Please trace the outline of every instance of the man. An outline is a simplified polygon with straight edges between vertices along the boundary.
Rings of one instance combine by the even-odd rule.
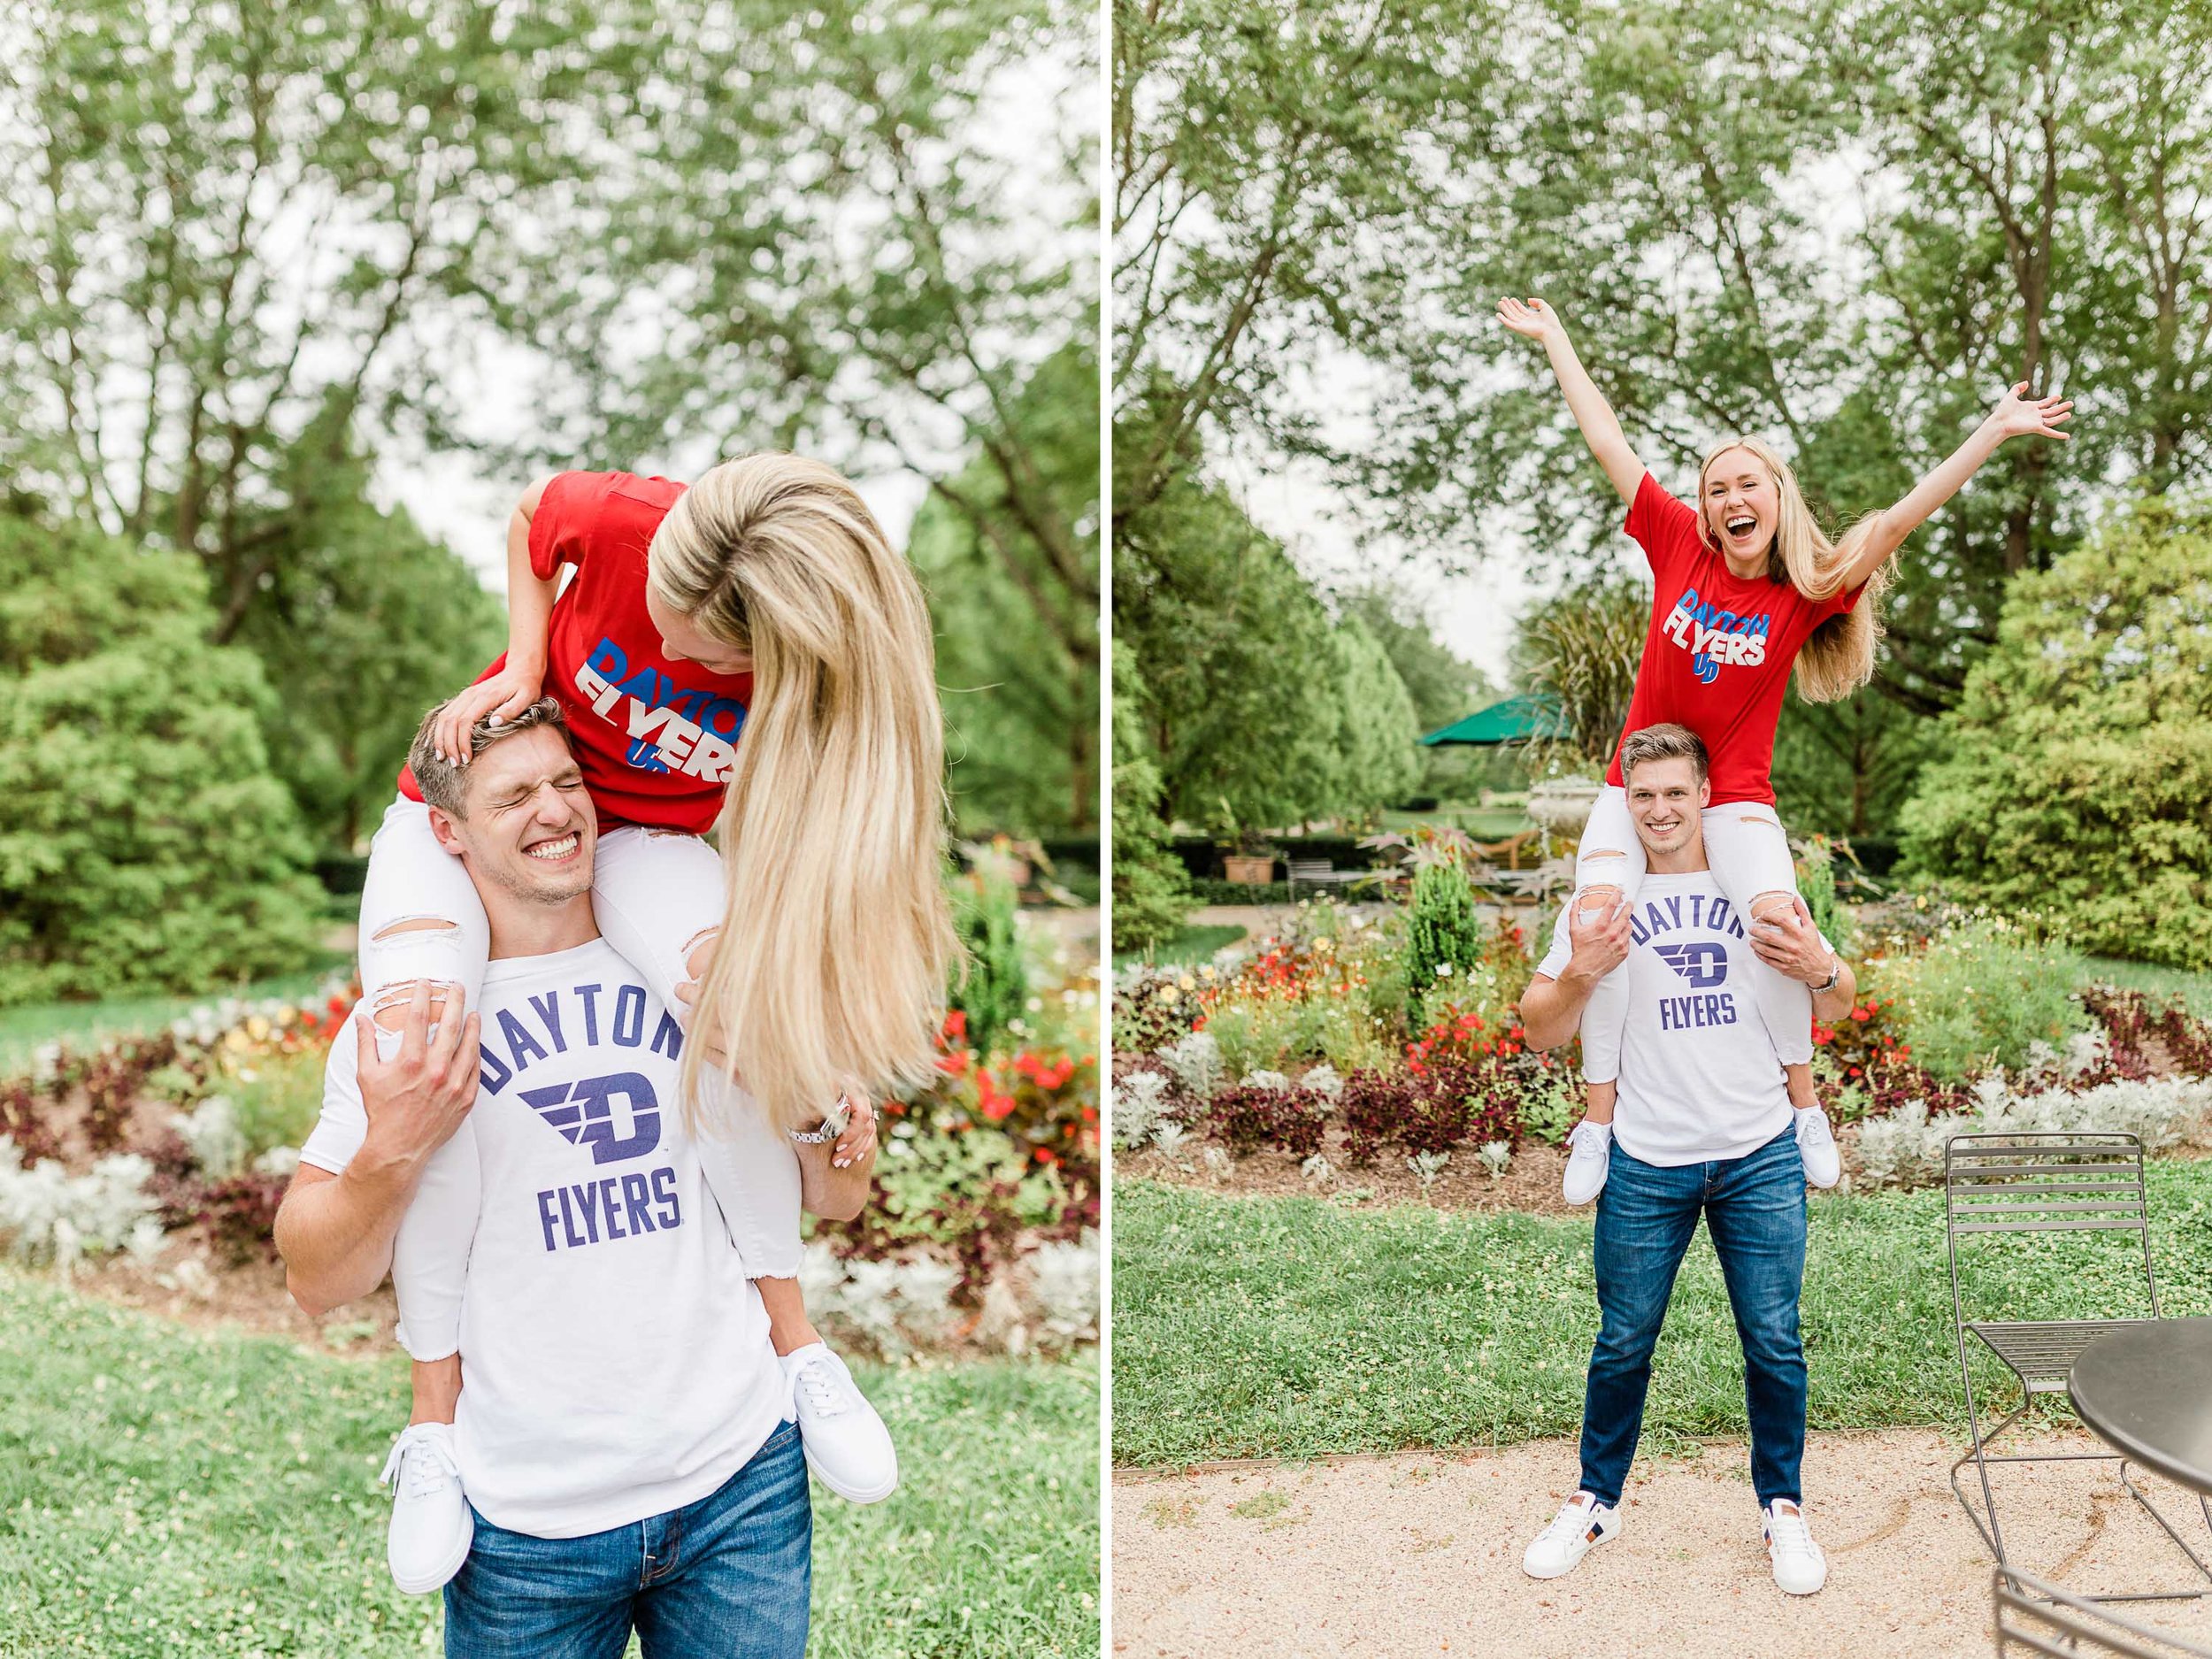
[[[590,900],[596,822],[556,705],[547,699],[503,726],[479,725],[438,831],[467,871],[488,916],[490,952],[480,1010],[447,1009],[433,1028],[426,991],[419,990],[396,1055],[382,1058],[359,1012],[332,1049],[324,1110],[277,1222],[291,1286],[304,1306],[328,1308],[369,1293],[388,1270],[396,1231],[430,1156],[469,1116],[482,1155],[482,1200],[461,1309],[462,1371],[449,1470],[426,1457],[400,1478],[457,1503],[457,1473],[477,1516],[466,1563],[445,1587],[447,1654],[617,1659],[636,1630],[649,1655],[801,1655],[811,1585],[807,1468],[759,1298],[718,1215],[678,1107],[681,1031],[633,968],[599,937]],[[803,1202],[817,1214],[849,1219],[866,1199],[873,1151],[836,1169],[826,1145],[801,1145]]]
[[[1524,1570],[1537,1578],[1560,1577],[1620,1529],[1618,1508],[1640,1431],[1653,1353],[1678,1268],[1702,1213],[1721,1264],[1744,1350],[1754,1481],[1777,1585],[1790,1594],[1813,1594],[1824,1584],[1825,1561],[1802,1515],[1800,1481],[1808,1388],[1798,1314],[1806,1248],[1806,1177],[1780,1061],[1745,982],[1753,954],[1814,988],[1816,1018],[1836,1019],[1852,1006],[1855,979],[1800,906],[1789,926],[1744,925],[1709,870],[1700,823],[1709,793],[1704,745],[1686,727],[1664,724],[1629,734],[1620,750],[1629,808],[1649,865],[1632,916],[1624,905],[1586,924],[1571,905],[1521,1008],[1528,1041],[1540,1050],[1567,1042],[1597,981],[1625,961],[1632,1003],[1620,1066],[1613,1164],[1597,1206],[1594,1257],[1602,1325],[1589,1363],[1578,1490],[1525,1554]]]

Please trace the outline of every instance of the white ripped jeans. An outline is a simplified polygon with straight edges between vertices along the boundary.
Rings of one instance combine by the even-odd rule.
[[[444,1000],[436,987],[455,983],[465,988],[469,1010],[479,1010],[488,954],[488,918],[462,862],[436,841],[426,805],[401,796],[388,810],[373,840],[363,897],[359,949],[364,1001],[374,1019],[380,1054],[392,1054],[416,983],[432,982],[434,1018]],[[624,826],[597,839],[592,903],[601,933],[643,977],[651,992],[683,1025],[694,979],[687,958],[718,931],[724,902],[720,857],[699,837]],[[480,1203],[480,1167],[473,1122],[467,1120],[431,1159],[396,1237],[392,1275],[400,1310],[400,1341],[414,1359],[431,1362],[457,1352],[459,1311]],[[709,1184],[749,1277],[795,1277],[801,1258],[799,1165],[794,1147],[766,1115],[709,1067],[703,1123],[723,1125],[719,1133],[703,1132],[695,1142]]]
[[[1711,874],[1747,928],[1753,900],[1768,892],[1797,893],[1796,876],[1786,834],[1773,807],[1756,801],[1711,803],[1701,813],[1702,835]],[[1647,869],[1624,788],[1606,784],[1602,788],[1584,831],[1576,857],[1576,905],[1592,887],[1616,887],[1632,905]],[[1749,972],[1755,1002],[1780,1061],[1786,1066],[1810,1063],[1813,998],[1808,987],[1754,956]],[[1626,974],[1617,968],[1599,982],[1584,1010],[1580,1025],[1585,1080],[1593,1083],[1616,1082],[1630,1003]]]

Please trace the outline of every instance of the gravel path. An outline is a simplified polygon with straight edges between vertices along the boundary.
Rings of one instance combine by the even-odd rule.
[[[1539,1584],[1519,1571],[1521,1550],[1573,1488],[1573,1444],[1544,1440],[1474,1454],[1413,1454],[1310,1463],[1227,1465],[1175,1474],[1124,1471],[1113,1486],[1113,1648],[1132,1659],[1413,1654],[1526,1659],[1650,1659],[1764,1653],[1832,1653],[1851,1659],[1918,1659],[1990,1653],[1989,1559],[1947,1486],[1955,1442],[1931,1431],[1813,1435],[1805,1461],[1808,1513],[1830,1559],[1829,1587],[1814,1598],[1786,1598],[1770,1583],[1742,1445],[1716,1442],[1687,1459],[1640,1461],[1624,1502],[1624,1530],[1564,1578]],[[2163,1588],[2185,1582],[2189,1566],[2118,1485],[2111,1463],[2002,1469],[1993,1474],[2015,1563],[2079,1591]],[[2201,1641],[2212,1640],[2212,1601],[2154,1602],[2134,1612]],[[2188,1496],[2148,1482],[2198,1552],[2212,1561],[2212,1535]]]

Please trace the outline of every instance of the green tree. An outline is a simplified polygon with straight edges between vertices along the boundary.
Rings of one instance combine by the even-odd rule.
[[[1095,353],[1078,343],[1048,360],[1014,400],[1013,418],[1025,429],[1019,444],[1050,469],[1052,488],[1068,501],[1089,498],[1080,538],[1089,593],[1069,588],[1027,532],[1010,528],[1005,547],[992,551],[978,520],[934,495],[918,512],[908,549],[929,591],[950,738],[949,787],[960,824],[970,833],[993,829],[1033,835],[1087,833],[1097,829],[1098,634],[1095,583],[1099,446]],[[986,502],[1002,488],[990,461],[978,458],[951,482],[956,494]]]
[[[1113,772],[1112,947],[1118,950],[1146,949],[1175,935],[1190,908],[1191,895],[1187,871],[1167,846],[1167,827],[1158,813],[1163,787],[1160,772],[1148,738],[1144,688],[1134,646],[1118,642],[1113,654]]]
[[[251,653],[206,642],[212,618],[204,572],[180,555],[142,549],[74,521],[57,523],[19,508],[0,513],[0,795],[9,804],[0,826],[0,1002],[209,987],[229,979],[299,968],[313,950],[320,890],[300,872],[310,849],[288,793],[269,770],[261,730],[269,689]]]
[[[235,638],[261,658],[268,680],[285,693],[266,704],[265,733],[272,767],[288,786],[303,819],[326,851],[349,852],[379,819],[423,713],[468,684],[505,646],[503,609],[458,557],[423,534],[403,510],[381,511],[369,501],[369,466],[348,442],[334,443],[312,426],[288,451],[289,465],[278,473],[291,507],[281,522],[280,550],[265,590]]]
[[[1410,698],[1417,733],[1435,730],[1497,699],[1501,693],[1485,672],[1462,659],[1437,637],[1409,599],[1386,585],[1368,586],[1342,597],[1343,613],[1358,619],[1382,646]]]
[[[1339,707],[1333,751],[1337,764],[1333,793],[1340,810],[1358,813],[1371,811],[1404,797],[1421,776],[1420,753],[1412,741],[1417,726],[1410,696],[1388,654],[1363,619],[1356,615],[1344,617],[1328,636]]]
[[[2205,673],[2206,641],[2212,636],[2212,503],[2149,497],[2108,520],[2092,540],[2047,571],[2021,576],[1998,623],[1998,644],[1974,669],[1959,709],[1942,724],[1936,750],[1902,816],[1909,865],[1967,900],[2046,913],[2083,949],[2197,969],[2212,965],[2212,680]]]

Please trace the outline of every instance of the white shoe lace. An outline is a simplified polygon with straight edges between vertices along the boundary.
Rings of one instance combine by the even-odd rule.
[[[1770,1545],[1777,1554],[1810,1555],[1817,1550],[1801,1511],[1782,1511],[1778,1506],[1767,1511],[1767,1530]]]
[[[812,1359],[796,1371],[793,1379],[795,1393],[803,1394],[810,1416],[819,1418],[838,1415],[850,1408],[849,1389],[827,1355]]]
[[[1594,1500],[1585,1505],[1571,1499],[1545,1530],[1540,1541],[1562,1542],[1579,1540],[1594,1522],[1598,1509]]]
[[[1594,1157],[1606,1150],[1610,1137],[1598,1125],[1586,1122],[1577,1125],[1570,1137],[1572,1148],[1571,1156],[1576,1158]]]
[[[417,1432],[417,1428],[410,1428],[396,1441],[379,1479],[381,1484],[392,1485],[396,1476],[400,1482],[395,1497],[418,1500],[443,1490],[449,1481],[458,1479],[460,1472],[447,1436]]]
[[[1801,1145],[1820,1145],[1831,1142],[1832,1139],[1828,1121],[1824,1111],[1813,1110],[1799,1119],[1797,1138]]]

